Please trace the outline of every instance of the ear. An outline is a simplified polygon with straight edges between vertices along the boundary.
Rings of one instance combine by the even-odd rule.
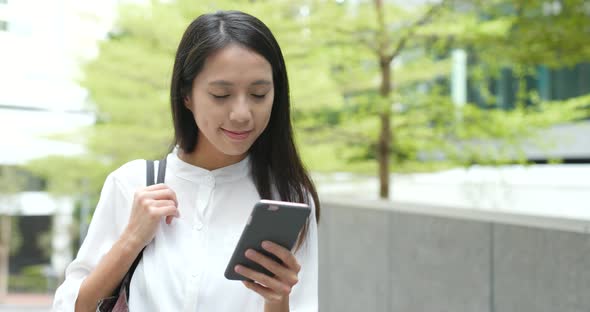
[[[192,106],[191,99],[189,95],[185,96],[183,100],[184,104],[184,105],[187,109],[192,111]]]

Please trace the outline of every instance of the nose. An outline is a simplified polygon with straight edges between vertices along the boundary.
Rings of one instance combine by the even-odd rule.
[[[232,121],[240,123],[245,123],[249,122],[252,117],[249,103],[245,97],[241,96],[233,103],[229,118]]]

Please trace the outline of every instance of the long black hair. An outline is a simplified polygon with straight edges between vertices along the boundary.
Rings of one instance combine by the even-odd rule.
[[[307,171],[303,165],[294,144],[290,113],[290,102],[288,80],[284,59],[278,43],[268,27],[254,16],[238,11],[220,11],[215,13],[202,15],[195,19],[187,28],[178,47],[172,75],[171,90],[171,104],[175,133],[175,143],[184,151],[191,154],[197,146],[198,128],[192,113],[184,104],[184,99],[190,92],[193,81],[202,69],[206,58],[213,53],[231,44],[238,44],[254,51],[262,56],[271,64],[274,88],[274,101],[268,125],[249,150],[251,161],[251,173],[260,198],[272,199],[272,184],[276,187],[280,200],[309,203],[309,195],[315,205],[316,220],[319,221],[320,213],[320,205],[316,189]],[[297,246],[301,244],[307,235],[309,221],[302,231]]]

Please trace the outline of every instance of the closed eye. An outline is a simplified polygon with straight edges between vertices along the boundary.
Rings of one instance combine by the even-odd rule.
[[[210,95],[217,99],[222,99],[226,98],[230,96],[230,94],[218,95],[210,93]]]
[[[254,97],[260,99],[264,98],[266,95],[267,94],[250,94]]]

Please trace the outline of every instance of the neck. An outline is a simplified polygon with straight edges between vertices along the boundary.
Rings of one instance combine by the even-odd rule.
[[[178,152],[178,157],[185,162],[193,165],[210,171],[229,166],[237,163],[246,158],[247,154],[239,155],[227,155],[219,152],[215,153],[208,153],[197,146],[197,147],[193,152],[189,153],[184,152],[181,148]]]

